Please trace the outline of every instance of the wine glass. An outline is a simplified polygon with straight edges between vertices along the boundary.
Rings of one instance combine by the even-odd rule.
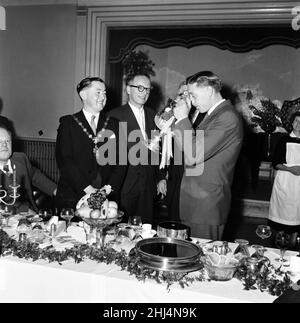
[[[1,214],[2,216],[5,220],[6,221],[4,226],[2,226],[7,228],[12,227],[9,224],[9,219],[12,215],[13,211],[12,213],[12,207],[10,206],[5,205],[2,210]]]
[[[283,231],[278,231],[275,237],[275,243],[276,247],[280,249],[280,257],[274,260],[282,263],[289,261],[285,258],[284,259],[285,252],[287,249],[289,245],[290,241],[290,235]]]
[[[46,221],[50,220],[51,216],[52,218],[53,213],[51,209],[40,209],[38,213],[39,217],[44,221]]]
[[[267,225],[258,225],[256,229],[256,233],[260,238],[264,240],[265,239],[269,238],[271,235],[272,234],[271,227]]]
[[[67,230],[70,224],[71,219],[74,217],[74,212],[73,208],[63,208],[60,213],[61,219],[62,217],[65,221],[66,219],[66,225],[65,232],[67,232]]]
[[[267,250],[261,245],[256,244],[251,246],[256,251],[250,256],[258,259],[262,259],[266,257],[264,257],[264,252]]]
[[[134,228],[135,234],[135,235],[140,234],[142,231],[142,221],[141,216],[129,216],[128,222],[129,226],[131,226],[133,230]]]

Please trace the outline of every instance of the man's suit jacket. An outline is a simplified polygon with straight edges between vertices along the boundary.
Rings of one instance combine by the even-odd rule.
[[[28,158],[24,153],[20,152],[14,152],[11,157],[11,164],[16,166],[17,182],[20,186],[19,190],[20,190],[22,197],[29,201],[30,207],[37,211],[38,209],[34,201],[32,190],[32,185],[39,189],[47,195],[52,196],[55,189],[57,185],[52,181],[45,176],[42,172],[31,164]],[[18,199],[16,204],[18,206]]]
[[[147,158],[149,163],[146,165],[132,165],[129,159],[126,176],[122,187],[121,194],[124,196],[130,196],[136,193],[139,188],[143,186],[143,194],[147,194],[147,200],[152,206],[152,204],[157,192],[156,186],[157,182],[160,178],[162,172],[160,172],[158,163],[155,165],[151,165],[150,150],[147,149]],[[132,110],[128,103],[122,106],[112,110],[108,114],[122,122],[126,122],[127,129],[124,129],[124,135],[128,137],[131,132],[135,130],[140,130],[138,123]],[[151,138],[151,130],[157,129],[154,122],[155,112],[149,108],[144,107],[145,121],[145,130],[148,138]],[[129,151],[139,141],[129,142],[127,141]],[[144,208],[147,213],[147,207],[145,204]],[[152,217],[149,214],[148,221]]]
[[[168,169],[167,190],[166,199],[168,210],[168,220],[173,221],[180,221],[179,203],[180,197],[180,191],[181,183],[184,172],[184,164],[176,165],[174,164],[174,160],[172,157]],[[199,113],[196,118],[192,125],[193,128],[196,129],[204,117],[205,113]],[[190,110],[189,119],[192,120],[193,115],[195,112],[195,108]]]
[[[231,199],[231,185],[233,177],[235,165],[242,145],[243,133],[242,122],[240,116],[228,100],[219,105],[210,115],[206,115],[196,130],[203,130],[204,135],[202,138],[200,133],[193,134],[191,145],[184,147],[185,165],[185,173],[182,180],[180,195],[180,217],[183,221],[201,224],[212,225],[216,225],[225,224],[230,209]],[[192,126],[187,117],[175,125],[175,141],[183,148],[181,136],[183,136],[184,130],[192,130]],[[196,176],[189,176],[191,170],[203,165],[203,173]]]
[[[85,129],[87,134],[74,118],[71,114],[60,118],[60,123],[58,129],[56,145],[56,158],[60,173],[57,194],[58,207],[63,207],[63,202],[66,206],[75,207],[80,198],[85,195],[84,189],[90,185],[96,188],[100,188],[104,185],[108,184],[112,186],[113,191],[111,194],[110,199],[118,200],[119,189],[122,184],[126,170],[126,167],[118,165],[118,156],[116,165],[106,165],[100,166],[97,162],[93,151],[94,145],[92,139],[88,137],[89,134],[94,136],[93,132],[81,109],[75,116]],[[105,129],[110,130],[115,134],[116,148],[116,154],[118,150],[119,129],[117,120],[110,118]],[[104,126],[106,121],[106,117],[100,114],[97,126],[97,134]]]

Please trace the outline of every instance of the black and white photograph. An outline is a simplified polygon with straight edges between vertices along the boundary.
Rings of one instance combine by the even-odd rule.
[[[199,319],[203,314],[200,304],[218,303],[300,303],[300,1],[290,0],[0,0],[0,303],[34,303],[93,304],[99,306],[86,309],[89,317],[108,320],[175,319]],[[62,311],[67,319],[77,313],[75,307]]]

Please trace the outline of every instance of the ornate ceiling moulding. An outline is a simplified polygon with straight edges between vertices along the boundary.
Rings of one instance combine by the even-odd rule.
[[[88,1],[84,3],[95,5],[94,7],[88,7],[87,20],[86,74],[105,76],[105,71],[107,60],[108,28],[132,28],[159,27],[163,28],[181,26],[212,26],[222,28],[222,26],[239,25],[290,25],[293,18],[292,13],[292,9],[295,5],[295,1],[226,1],[222,0],[216,1],[189,1],[184,3],[177,1],[147,1],[147,5],[143,5],[144,1],[118,1],[101,1],[101,5],[96,1]],[[78,1],[78,5],[83,5],[84,1]]]

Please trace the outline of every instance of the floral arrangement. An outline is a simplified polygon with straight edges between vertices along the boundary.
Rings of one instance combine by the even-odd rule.
[[[126,55],[122,63],[124,70],[124,74],[126,79],[132,76],[132,75],[141,74],[146,74],[150,76],[154,76],[155,74],[153,68],[155,64],[154,63],[149,57],[147,52],[130,50]]]
[[[238,99],[236,105],[237,110],[241,113],[249,127],[256,132],[264,132],[268,134],[275,132],[286,132],[282,125],[280,114],[280,108],[282,105],[279,100],[275,100],[271,101],[270,99],[263,96],[261,91],[258,85],[239,85],[235,87],[238,95]]]
[[[114,263],[122,269],[128,271],[130,275],[134,275],[138,280],[143,281],[150,279],[160,283],[166,283],[168,291],[172,284],[177,283],[183,288],[197,281],[207,281],[204,269],[194,273],[181,273],[160,271],[144,267],[139,265],[139,258],[134,250],[128,254],[123,250],[117,251],[110,247],[105,246],[101,248],[86,244],[80,244],[63,251],[57,251],[51,246],[44,248],[39,248],[38,243],[34,243],[27,240],[23,241],[17,241],[13,239],[4,231],[0,229],[0,256],[7,256],[9,255],[34,261],[41,259],[51,262],[57,262],[61,265],[64,260],[73,259],[75,263],[80,263],[86,259],[90,259],[98,262],[110,264]],[[275,296],[278,296],[293,285],[287,273],[283,272],[280,267],[276,269],[271,265],[264,265],[263,269],[259,266],[256,272],[250,271],[246,266],[242,265],[238,267],[235,277],[242,281],[246,290],[258,289],[264,292],[266,291]]]

